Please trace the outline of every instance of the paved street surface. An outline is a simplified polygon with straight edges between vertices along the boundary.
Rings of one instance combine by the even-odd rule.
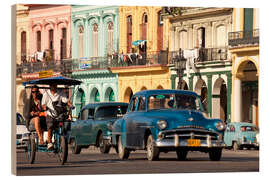
[[[235,152],[231,150],[224,150],[221,161],[210,161],[207,153],[193,152],[189,152],[188,156],[186,161],[178,161],[175,152],[163,153],[160,154],[160,160],[151,162],[146,159],[146,155],[144,151],[137,151],[131,153],[128,160],[119,160],[118,156],[112,148],[110,154],[100,154],[97,148],[82,149],[81,155],[74,155],[69,152],[68,161],[64,166],[60,165],[57,155],[45,153],[37,153],[35,163],[31,165],[27,162],[26,153],[22,151],[17,151],[17,175],[65,175],[110,174],[141,174],[164,173],[190,173],[213,172],[259,172],[259,151],[253,150],[244,150]]]

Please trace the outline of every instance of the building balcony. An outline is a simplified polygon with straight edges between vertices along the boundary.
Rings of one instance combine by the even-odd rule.
[[[258,45],[259,43],[259,29],[255,29],[251,31],[246,31],[230,32],[229,35],[229,45],[231,48],[238,47],[243,47],[253,45]]]
[[[48,71],[48,70],[52,71],[56,73],[60,73],[61,75],[68,76],[72,73],[72,60],[67,59],[59,61],[54,61],[36,62],[26,62],[16,66],[16,75],[17,77],[21,77],[25,75],[34,74],[36,74],[42,71]]]
[[[228,56],[228,49],[227,47],[223,47],[221,48],[200,48],[199,50],[199,54],[198,58],[195,59],[195,63],[208,62],[212,62],[216,61],[216,62],[220,61],[224,61],[229,59]],[[184,56],[183,50],[179,50],[181,51],[173,51],[169,52],[169,64],[171,64],[178,68],[178,69],[180,68],[185,69],[185,65],[186,59]]]
[[[159,52],[150,52],[139,54],[134,53],[124,54],[115,54],[105,57],[95,57],[76,59],[73,60],[73,68],[72,66],[73,71],[88,70],[108,69],[109,68],[131,68],[146,67],[160,65],[167,65],[168,63],[168,55],[167,51],[161,51]]]

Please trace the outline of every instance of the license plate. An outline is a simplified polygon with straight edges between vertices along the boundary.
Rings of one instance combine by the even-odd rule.
[[[187,142],[188,146],[195,147],[200,146],[201,145],[200,140],[201,139],[188,139]]]

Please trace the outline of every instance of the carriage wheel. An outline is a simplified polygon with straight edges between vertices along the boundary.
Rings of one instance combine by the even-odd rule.
[[[62,165],[67,161],[68,151],[68,147],[67,138],[66,140],[65,136],[60,136],[60,144],[58,154],[60,161],[61,165]]]
[[[35,160],[36,150],[36,145],[35,140],[31,135],[28,141],[28,145],[27,152],[28,162],[31,164],[33,164]]]

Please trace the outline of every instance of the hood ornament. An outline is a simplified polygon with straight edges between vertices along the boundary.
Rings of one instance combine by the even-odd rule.
[[[188,121],[190,121],[190,122],[194,120],[191,116],[189,119],[188,117]]]

